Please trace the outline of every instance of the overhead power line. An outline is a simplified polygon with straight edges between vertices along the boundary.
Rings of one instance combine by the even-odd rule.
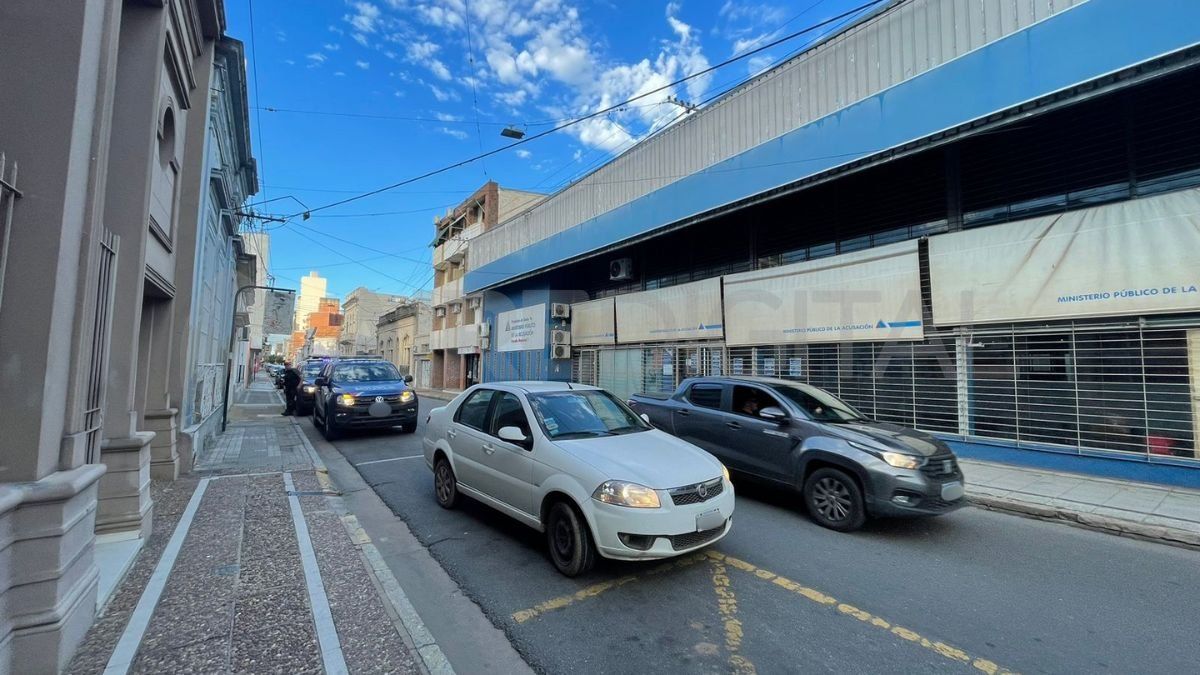
[[[574,119],[548,130],[531,135],[507,145],[400,181],[383,187],[339,200],[311,209],[310,214],[362,199],[428,178],[460,167],[524,144],[570,127],[592,118],[607,114],[621,107],[678,85],[787,42],[805,34],[834,23],[887,0],[872,0],[872,1],[748,51],[706,68],[685,76],[673,82],[635,96],[622,102]]]

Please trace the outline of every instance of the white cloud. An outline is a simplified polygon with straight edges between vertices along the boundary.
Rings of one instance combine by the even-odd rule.
[[[285,59],[284,62],[288,65],[295,65],[296,62],[292,59]]]
[[[340,48],[340,44],[336,43],[326,43],[323,48],[329,51],[338,51]]]
[[[438,102],[455,101],[460,100],[459,94],[453,90],[445,90],[441,89],[435,85],[429,83],[429,87],[433,95]]]
[[[528,97],[528,92],[522,88],[517,90],[497,93],[495,97],[497,100],[511,107],[515,108],[519,107],[525,103]]]
[[[454,79],[448,68],[439,59],[432,59],[429,63],[429,68],[434,75],[440,79],[446,81]]]
[[[345,72],[341,71],[337,71],[332,74],[336,77],[343,77],[345,76]]]
[[[772,57],[765,54],[757,54],[747,59],[747,70],[749,75],[754,76],[766,70],[772,65],[774,61]]]
[[[459,140],[465,140],[468,136],[467,132],[457,129],[453,129],[446,127],[440,127],[438,131]]]
[[[517,157],[524,159],[528,159],[533,155],[530,151],[523,149],[517,149],[516,152]]]
[[[381,16],[381,10],[370,2],[360,1],[350,3],[354,11],[352,14],[347,14],[342,18],[353,27],[358,33],[374,33]]]
[[[429,58],[436,54],[440,49],[440,45],[427,41],[416,41],[408,44],[406,48],[407,58],[413,61],[418,61]]]
[[[364,47],[369,47],[369,41],[365,34],[361,33],[355,33],[351,36],[356,42]]]
[[[306,57],[310,62],[310,67],[318,66],[324,63],[327,59],[326,55],[320,52],[314,52],[306,55]]]
[[[278,41],[282,43],[287,41],[287,33],[283,30],[280,29],[275,31],[275,36]]]
[[[341,28],[335,25],[331,25],[327,26],[329,31],[339,35],[344,35],[345,31]]]
[[[356,60],[355,65],[359,68],[363,70],[368,70],[370,67],[370,63],[362,60]]]
[[[457,122],[462,121],[463,117],[447,113],[437,112],[434,116],[439,120],[445,122]]]

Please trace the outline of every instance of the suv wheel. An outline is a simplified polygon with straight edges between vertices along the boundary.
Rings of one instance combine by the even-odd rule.
[[[335,440],[338,436],[338,432],[330,417],[328,407],[326,407],[322,416],[322,426],[321,430],[324,438],[329,441]]]
[[[549,509],[546,525],[547,542],[552,560],[559,572],[568,577],[574,577],[587,572],[593,567],[596,555],[590,532],[585,522],[576,509],[567,503],[559,501]]]
[[[459,497],[456,479],[451,466],[447,459],[441,457],[435,462],[434,473],[434,480],[435,496],[439,505],[444,508],[451,509],[457,505]]]
[[[805,482],[803,493],[806,505],[811,516],[818,524],[837,531],[846,532],[856,530],[862,526],[865,521],[865,511],[862,493],[857,484],[848,474],[840,470],[826,467],[814,471]]]

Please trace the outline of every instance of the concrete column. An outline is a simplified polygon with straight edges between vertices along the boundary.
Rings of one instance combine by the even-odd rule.
[[[141,416],[137,407],[139,376],[147,366],[139,363],[139,353],[148,345],[143,337],[147,240],[149,236],[149,208],[153,163],[156,157],[160,88],[163,75],[166,12],[161,8],[131,4],[125,6],[121,16],[113,123],[108,169],[109,175],[122,177],[109,183],[105,203],[105,219],[109,228],[121,236],[121,251],[117,270],[110,359],[107,378],[107,395],[102,459],[110,471],[100,483],[97,531],[104,532],[135,529],[148,533],[151,515],[149,480],[150,445],[156,434],[140,429]]]
[[[64,669],[95,615],[97,571],[93,559],[97,482],[105,467],[85,464],[82,396],[91,366],[91,319],[95,295],[94,248],[101,230],[118,24],[123,3],[104,0],[5,0],[0,3],[0,38],[6,63],[22,65],[0,69],[0,151],[20,166],[19,183],[26,195],[16,202],[0,315],[0,569],[0,672],[57,672]]]

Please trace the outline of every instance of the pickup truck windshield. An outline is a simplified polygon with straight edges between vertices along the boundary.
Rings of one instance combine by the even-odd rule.
[[[383,362],[379,363],[369,363],[341,364],[336,366],[332,374],[332,379],[337,382],[354,382],[393,381],[402,379],[399,372],[391,363]]]
[[[627,406],[607,392],[599,390],[580,390],[535,394],[529,395],[528,399],[538,421],[549,438],[559,440],[599,436],[605,436],[646,431],[650,428]]]
[[[774,386],[773,391],[790,400],[814,420],[833,423],[863,421],[869,419],[843,401],[828,393],[816,388],[803,388],[788,386]]]

